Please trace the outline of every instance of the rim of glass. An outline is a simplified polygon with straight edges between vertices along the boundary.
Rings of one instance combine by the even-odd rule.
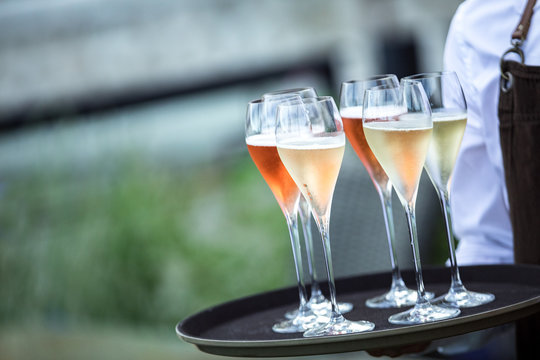
[[[387,87],[383,85],[382,86],[378,86],[370,88],[364,90],[364,94],[368,92],[372,93],[373,92],[388,91],[392,90],[393,91],[400,91],[402,87],[398,86],[392,87]],[[415,80],[411,81],[408,82],[421,84],[419,81]]]
[[[250,101],[249,100],[248,105],[257,104],[263,103],[265,101],[262,99],[255,99]]]
[[[397,76],[394,74],[378,74],[380,75],[375,75],[361,79],[343,81],[342,84],[353,84],[358,83],[375,80],[381,80],[395,77],[397,80]]]
[[[292,93],[308,90],[315,90],[315,88],[313,87],[299,87],[297,88],[285,89],[268,92],[267,92],[262,95],[263,97],[269,95],[278,95]]]
[[[403,77],[402,80],[408,81],[411,80],[418,80],[435,77],[439,77],[445,75],[455,75],[457,74],[453,71],[436,71],[432,72],[425,72],[411,75]]]
[[[295,101],[291,102],[284,102],[278,105],[278,109],[280,107],[287,107],[303,105],[309,104],[320,103],[328,101],[331,101],[335,106],[335,102],[332,96],[328,96],[324,95],[326,96],[319,96],[315,97],[305,98],[296,99]]]

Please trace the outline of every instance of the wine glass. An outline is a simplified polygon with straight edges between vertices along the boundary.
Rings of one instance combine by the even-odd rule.
[[[342,121],[334,101],[331,97],[305,98],[296,102],[279,105],[277,117],[276,138],[278,153],[285,167],[310,205],[322,239],[330,294],[331,308],[331,313],[329,321],[320,327],[308,330],[304,333],[304,337],[353,333],[372,330],[375,324],[367,321],[350,321],[345,319],[341,313],[336,298],[336,293],[332,262],[329,232],[331,203],[333,194],[345,149],[345,138]]]
[[[248,103],[245,131],[247,148],[252,159],[273,193],[286,219],[292,247],[300,300],[297,313],[294,318],[276,323],[272,328],[274,332],[284,333],[302,332],[311,327],[319,325],[322,320],[311,311],[307,305],[307,292],[303,278],[303,271],[298,234],[297,218],[298,214],[298,204],[300,193],[295,183],[283,165],[277,152],[275,135],[276,121],[275,116],[266,116],[271,109],[276,107],[281,101],[269,101],[255,100]],[[301,100],[299,96],[293,99]]]
[[[450,190],[453,170],[467,122],[467,107],[464,95],[457,76],[455,72],[446,71],[419,74],[406,77],[403,81],[414,80],[421,82],[425,90],[432,109],[433,129],[433,136],[426,159],[425,168],[438,194],[444,217],[450,257],[451,283],[448,293],[434,301],[448,305],[462,307],[473,307],[488,303],[494,300],[495,296],[489,293],[480,293],[467,290],[461,280],[455,252],[455,243],[452,228],[450,202]]]
[[[313,241],[311,229],[311,209],[309,204],[303,196],[300,196],[299,203],[299,214],[301,222],[303,235],[306,248],[307,262],[311,288],[311,293],[307,305],[315,314],[323,316],[329,316],[331,311],[331,303],[324,295],[321,290],[319,283],[316,267],[313,246]],[[261,97],[265,101],[276,101],[290,99],[296,96],[303,98],[307,98],[318,97],[315,89],[311,87],[287,89],[266,93]],[[339,302],[338,306],[343,314],[351,311],[354,306],[350,303]],[[294,319],[297,315],[297,310],[286,312],[285,317],[289,319]],[[268,110],[267,116],[275,116],[276,108],[275,106]]]
[[[400,86],[397,76],[393,74],[384,74],[370,77],[366,79],[343,82],[341,86],[340,103],[340,110],[346,136],[366,169],[375,187],[381,201],[389,249],[392,272],[392,279],[389,291],[381,295],[366,300],[366,306],[373,308],[386,308],[412,306],[416,303],[417,292],[407,288],[402,278],[398,265],[394,242],[395,236],[392,206],[392,183],[374,155],[366,141],[362,123],[362,116],[364,96],[364,90],[372,88],[396,88]],[[430,298],[434,297],[433,293],[425,293]]]
[[[395,324],[418,324],[451,318],[460,315],[460,309],[438,306],[431,304],[425,293],[417,235],[415,215],[415,204],[419,182],[432,134],[432,123],[430,105],[420,82],[408,81],[402,83],[401,88],[380,89],[382,88],[369,89],[365,91],[363,111],[363,126],[366,139],[371,149],[391,181],[406,212],[415,268],[415,274],[417,285],[417,299],[414,308],[389,316],[389,322]]]

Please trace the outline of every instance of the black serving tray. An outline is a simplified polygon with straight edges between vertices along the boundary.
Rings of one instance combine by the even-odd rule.
[[[338,301],[353,302],[354,310],[344,316],[352,320],[369,320],[377,325],[372,332],[311,338],[304,338],[301,333],[287,334],[276,334],[271,329],[272,325],[282,318],[285,312],[295,308],[298,303],[298,292],[296,286],[243,298],[210,308],[189,317],[177,325],[176,332],[180,338],[197,346],[201,351],[217,355],[251,357],[275,357],[323,354],[403,346],[462,334],[507,323],[540,311],[540,266],[526,265],[490,265],[486,266],[460,266],[461,277],[468,290],[493,293],[497,298],[492,302],[475,308],[462,309],[461,315],[453,319],[417,325],[392,325],[387,320],[389,316],[405,309],[369,309],[364,304],[366,299],[388,290],[391,277],[389,272],[338,279],[336,283]],[[447,292],[450,280],[449,268],[425,268],[423,273],[426,290],[433,292],[438,296]],[[413,271],[403,271],[403,277],[410,287],[415,287]]]

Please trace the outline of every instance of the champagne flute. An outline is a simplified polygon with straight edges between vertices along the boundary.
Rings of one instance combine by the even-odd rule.
[[[495,296],[489,293],[480,293],[467,290],[461,280],[455,252],[455,243],[452,228],[450,202],[450,190],[453,170],[465,129],[467,120],[467,107],[464,95],[457,76],[455,72],[445,71],[419,74],[406,77],[403,81],[414,80],[421,82],[426,92],[432,109],[433,129],[433,138],[426,159],[425,168],[438,194],[444,217],[450,257],[451,283],[449,292],[435,301],[448,305],[466,308],[473,307],[488,303],[494,300]]]
[[[373,308],[386,308],[412,306],[416,303],[417,292],[407,288],[403,280],[398,266],[397,255],[395,249],[395,236],[392,206],[392,185],[386,173],[377,160],[366,141],[362,123],[362,113],[365,90],[376,87],[385,88],[396,88],[400,86],[397,76],[393,74],[375,75],[363,80],[344,81],[341,86],[340,103],[340,110],[343,121],[346,136],[366,169],[375,187],[381,201],[390,256],[392,272],[392,278],[389,291],[381,295],[366,300],[366,306]],[[433,297],[433,293],[426,293],[429,298]]]
[[[307,305],[307,292],[304,282],[297,223],[298,211],[299,190],[280,160],[276,147],[275,131],[276,123],[276,118],[267,116],[269,109],[278,105],[280,101],[268,102],[260,100],[253,100],[248,105],[245,132],[248,150],[252,159],[273,193],[286,219],[292,247],[300,300],[298,311],[294,318],[276,323],[272,328],[274,332],[284,333],[302,332],[309,328],[319,325],[322,320],[312,312]]]
[[[334,101],[331,97],[304,98],[302,101],[279,105],[277,118],[276,137],[278,153],[285,167],[310,205],[322,239],[330,293],[331,313],[329,321],[320,327],[308,330],[304,333],[305,337],[353,333],[372,330],[375,324],[367,321],[350,321],[345,319],[341,313],[336,298],[336,293],[332,262],[329,232],[331,203],[333,194],[345,149],[345,136],[343,130],[343,125]]]
[[[415,274],[417,285],[417,299],[414,308],[388,317],[389,322],[395,324],[418,324],[451,318],[459,315],[460,309],[438,306],[431,304],[425,293],[417,235],[415,215],[415,204],[419,182],[432,134],[432,126],[431,112],[425,92],[419,82],[408,81],[402,83],[401,88],[382,89],[378,88],[365,90],[363,113],[363,124],[366,139],[374,154],[391,181],[406,212],[415,268]]]
[[[307,305],[315,314],[323,316],[329,316],[331,311],[331,303],[323,294],[320,287],[316,267],[313,246],[313,239],[311,229],[311,209],[309,204],[303,196],[300,196],[299,203],[299,213],[306,250],[306,255],[311,288],[311,294]],[[265,101],[277,101],[290,99],[296,96],[303,98],[308,98],[317,97],[317,93],[313,87],[287,89],[266,93],[261,97]],[[351,311],[354,306],[350,303],[339,302],[339,307],[342,313],[346,313]],[[286,312],[285,317],[289,319],[294,319],[297,315],[297,310]],[[268,110],[267,116],[274,116],[277,109],[275,106]]]

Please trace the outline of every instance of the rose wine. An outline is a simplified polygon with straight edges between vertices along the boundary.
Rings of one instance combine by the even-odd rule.
[[[369,174],[374,183],[384,190],[388,182],[388,176],[371,150],[365,138],[362,120],[362,107],[356,106],[358,107],[351,107],[341,110],[341,114],[344,126],[344,130],[347,138]]]
[[[364,127],[365,135],[369,145],[375,155],[388,175],[391,182],[403,201],[409,202],[414,199],[430,142],[432,131],[432,127],[426,127],[422,117],[417,121],[410,119],[407,121],[365,122]]]
[[[434,112],[432,116],[433,122],[433,135],[431,143],[429,147],[425,165],[426,170],[431,180],[437,188],[446,188],[450,183],[452,173],[459,150],[467,122],[467,117],[465,113],[459,114],[443,114]]]
[[[310,138],[310,142],[295,141],[280,143],[278,147],[278,152],[285,166],[300,189],[300,190],[309,202],[316,213],[322,215],[328,215],[329,213],[333,194],[344,153],[345,147],[345,136],[343,134],[333,137],[315,138]]]
[[[247,147],[252,159],[273,193],[280,206],[285,210],[291,211],[299,197],[300,193],[298,188],[281,161],[276,146],[274,134],[260,134],[251,136],[246,139]]]

